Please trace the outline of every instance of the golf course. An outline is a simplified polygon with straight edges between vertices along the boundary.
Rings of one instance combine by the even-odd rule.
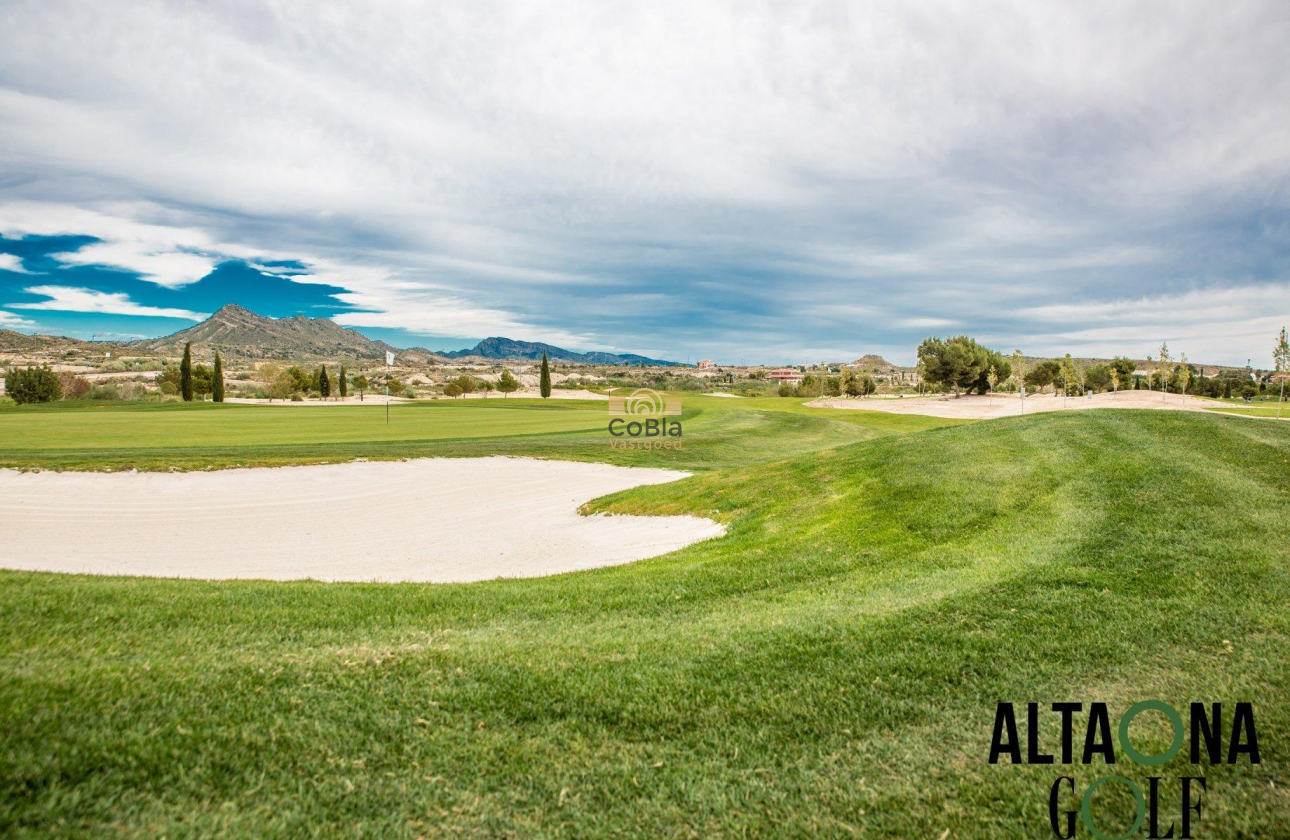
[[[1216,413],[1094,409],[977,421],[805,406],[802,399],[685,396],[681,449],[611,448],[604,403],[501,399],[422,402],[384,405],[309,407],[161,403],[0,406],[0,468],[27,471],[191,471],[439,457],[511,456],[683,470],[691,477],[624,490],[587,502],[583,514],[703,517],[724,525],[725,534],[649,560],[547,577],[459,584],[212,581],[0,571],[0,837],[89,837],[859,837],[988,838],[1049,836],[1049,789],[1058,774],[1074,778],[1064,811],[1099,777],[1117,772],[1146,789],[1148,776],[1162,776],[1161,832],[1179,818],[1177,777],[1207,777],[1200,838],[1283,837],[1290,820],[1290,423]],[[1185,748],[1161,767],[989,763],[997,703],[1106,702],[1113,718],[1148,697],[1185,711],[1191,702],[1224,702],[1225,747],[1231,706],[1253,704],[1262,761],[1192,765]],[[429,539],[415,516],[282,521],[278,529],[396,532],[410,546]],[[1097,794],[1098,823],[1112,836],[1133,823],[1134,802],[1122,788]],[[237,548],[262,538],[255,530],[212,529],[195,517],[188,540]],[[1173,733],[1162,718],[1135,722],[1132,743],[1146,754],[1165,753]],[[1050,754],[1061,746],[1057,715],[1040,716],[1038,740]],[[68,510],[69,539],[96,541]]]

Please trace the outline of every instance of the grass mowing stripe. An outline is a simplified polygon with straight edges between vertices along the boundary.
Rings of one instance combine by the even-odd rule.
[[[805,408],[799,400],[727,400],[687,396],[685,400],[683,451],[611,450],[606,403],[593,401],[489,400],[438,401],[394,406],[388,426],[380,406],[264,406],[169,403],[126,405],[118,409],[61,403],[44,406],[10,406],[0,411],[0,467],[65,470],[158,470],[287,465],[369,459],[514,455],[686,469],[710,469],[767,460],[872,438],[946,425],[954,421],[890,416],[875,412],[840,412]]]
[[[995,700],[1109,700],[1121,710],[1137,698],[1249,700],[1255,702],[1265,754],[1260,767],[1211,768],[1205,836],[1273,836],[1289,815],[1278,785],[1290,719],[1285,661],[1290,652],[1289,429],[1212,416],[1123,411],[1031,416],[875,439],[709,472],[675,484],[641,488],[595,502],[596,510],[721,513],[731,536],[644,563],[541,580],[438,587],[188,582],[0,574],[0,743],[0,829],[8,835],[383,836],[901,836],[1026,837],[1046,832],[1046,792],[1055,768],[991,767],[984,761]],[[1083,786],[1102,768],[1073,768]]]

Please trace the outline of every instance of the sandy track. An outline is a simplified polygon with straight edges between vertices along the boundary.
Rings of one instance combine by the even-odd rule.
[[[635,486],[662,483],[685,477],[686,473],[595,464],[494,457],[473,459],[438,459],[184,473],[24,473],[0,470],[0,567],[26,570],[214,579],[251,578],[280,580],[464,582],[503,577],[529,577],[620,564],[663,554],[725,532],[719,524],[699,517],[578,516],[577,507],[593,498]]]
[[[858,399],[832,398],[810,402],[807,406],[876,411],[964,419],[988,419],[1022,414],[1022,401],[1014,395],[966,395],[958,398],[952,396],[916,397],[897,399]],[[1025,399],[1025,414],[1048,411],[1097,409],[1106,408],[1208,411],[1220,403],[1189,396],[1142,391],[1122,391],[1083,397],[1062,398],[1049,395],[1030,396]]]

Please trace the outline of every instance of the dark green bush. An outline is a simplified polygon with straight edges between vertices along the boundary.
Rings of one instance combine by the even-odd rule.
[[[62,383],[58,375],[46,367],[29,367],[24,369],[12,368],[6,373],[6,393],[18,404],[49,402],[59,399],[62,395]]]

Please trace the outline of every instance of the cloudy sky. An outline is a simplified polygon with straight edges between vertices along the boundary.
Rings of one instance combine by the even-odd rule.
[[[677,358],[775,362],[848,359],[869,351],[910,363],[919,339],[967,331],[1006,352],[1146,355],[1163,341],[1197,361],[1268,366],[1275,334],[1290,313],[1290,3],[1256,2],[683,2],[211,2],[0,0],[0,327],[104,337],[168,334],[233,301],[268,315],[325,315],[398,345],[453,349],[492,335]]]

